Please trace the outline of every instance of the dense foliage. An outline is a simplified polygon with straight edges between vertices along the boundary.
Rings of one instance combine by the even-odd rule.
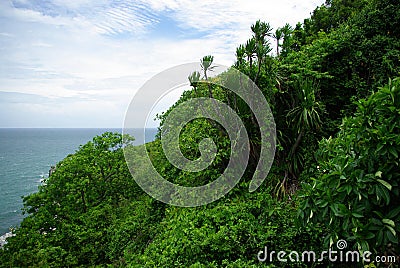
[[[399,258],[400,206],[399,200],[400,106],[400,70],[400,6],[397,0],[328,0],[314,11],[311,17],[293,27],[289,25],[273,30],[267,22],[258,21],[251,26],[251,37],[236,49],[236,60],[233,67],[250,77],[258,86],[269,103],[276,123],[277,149],[273,166],[264,184],[256,192],[248,193],[248,187],[260,156],[261,133],[253,113],[243,100],[225,88],[209,83],[230,79],[230,70],[211,79],[214,58],[209,55],[200,60],[203,73],[195,72],[188,77],[192,88],[184,92],[179,101],[159,117],[161,124],[156,140],[145,145],[154,166],[169,181],[186,186],[199,186],[214,180],[223,172],[229,162],[231,142],[222,126],[211,119],[196,119],[187,124],[180,135],[180,149],[186,158],[193,160],[200,156],[199,143],[204,138],[212,138],[218,150],[215,159],[208,168],[199,172],[182,171],[167,161],[160,141],[161,133],[168,130],[165,120],[174,107],[192,98],[211,97],[228,104],[243,121],[250,140],[250,157],[248,167],[240,183],[222,199],[208,205],[194,208],[172,207],[156,201],[142,191],[135,181],[135,176],[145,176],[146,170],[138,166],[130,173],[124,159],[123,147],[136,148],[120,134],[108,133],[98,136],[58,163],[56,170],[39,188],[38,192],[24,198],[24,212],[28,214],[0,254],[0,267],[74,267],[78,266],[183,267],[240,267],[325,266],[334,265],[326,259],[316,262],[279,262],[276,258],[261,263],[256,255],[267,247],[271,251],[325,251],[340,239],[347,240],[349,250],[368,250],[377,255],[390,255]],[[352,267],[363,264],[350,263]],[[372,262],[371,267],[380,263]]]
[[[341,129],[336,138],[323,139],[320,143],[320,149],[318,153],[318,168],[317,177],[313,183],[304,187],[305,197],[300,208],[301,217],[306,221],[317,221],[325,224],[330,233],[326,236],[327,242],[336,240],[341,237],[346,237],[349,241],[357,243],[358,249],[383,252],[389,244],[398,245],[397,234],[400,230],[399,178],[400,174],[399,156],[400,152],[400,80],[395,79],[368,98],[357,102],[358,108],[354,117],[344,119]]]

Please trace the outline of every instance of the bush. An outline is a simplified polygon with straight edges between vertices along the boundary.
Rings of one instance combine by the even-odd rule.
[[[317,157],[319,161],[319,174],[313,183],[304,185],[305,197],[300,207],[299,214],[305,225],[310,221],[323,223],[330,231],[325,240],[326,245],[331,245],[338,239],[344,239],[359,250],[368,250],[376,253],[393,252],[389,245],[398,247],[399,242],[398,233],[400,229],[400,208],[399,191],[400,169],[399,165],[400,143],[400,78],[393,80],[366,99],[357,102],[358,109],[354,117],[345,119],[337,138],[322,139]]]
[[[258,262],[257,253],[266,247],[277,252],[283,250],[289,252],[293,250],[299,251],[310,250],[321,251],[320,245],[322,244],[321,235],[322,229],[318,230],[314,228],[298,228],[296,224],[296,210],[297,206],[295,201],[287,202],[275,200],[270,194],[268,188],[262,191],[244,194],[244,189],[240,195],[234,197],[230,194],[216,203],[211,204],[205,207],[189,208],[183,208],[171,207],[167,208],[166,216],[161,223],[162,228],[157,236],[142,254],[129,254],[124,257],[133,267],[260,267],[275,267],[273,265],[283,266],[274,258],[273,262]],[[288,263],[287,266],[299,267],[300,263]]]

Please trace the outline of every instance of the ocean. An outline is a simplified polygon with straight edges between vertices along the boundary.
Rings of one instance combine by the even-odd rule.
[[[81,145],[86,143],[96,136],[108,131],[121,133],[122,129],[62,129],[18,128],[14,129],[10,128],[0,128],[0,235],[10,231],[10,227],[17,227],[24,217],[21,210],[22,206],[22,196],[26,196],[37,191],[42,179],[48,177],[49,168],[55,165],[69,154],[74,153]],[[157,129],[146,129],[146,135],[144,140],[147,142],[154,140]],[[143,141],[143,134],[137,130],[132,131],[137,138],[136,145]]]

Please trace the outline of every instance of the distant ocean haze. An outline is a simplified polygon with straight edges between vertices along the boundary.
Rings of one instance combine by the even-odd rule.
[[[80,146],[91,140],[95,136],[108,131],[121,133],[122,129],[109,129],[105,128],[99,129],[76,129],[68,128],[63,129],[59,128],[52,129],[40,128],[0,128],[0,235],[9,232],[10,227],[17,227],[24,217],[21,210],[22,206],[22,196],[26,196],[37,191],[42,179],[48,177],[48,173],[51,166],[54,166],[68,155],[75,152]],[[128,132],[136,137],[135,144],[141,144],[143,141],[148,142],[154,140],[157,130],[156,128],[146,129],[145,138],[142,130],[136,128]]]

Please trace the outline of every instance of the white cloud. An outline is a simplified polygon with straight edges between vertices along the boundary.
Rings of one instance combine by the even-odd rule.
[[[270,22],[273,27],[281,26],[288,22],[293,24],[304,19],[323,0],[295,1],[282,0],[278,2],[274,1],[237,0],[229,1],[206,0],[200,1],[178,0],[135,0],[131,1],[113,0],[78,0],[72,1],[54,0],[50,2],[22,0],[17,1],[0,1],[0,60],[3,64],[0,68],[0,91],[36,94],[60,102],[59,106],[32,102],[29,110],[27,105],[12,108],[8,111],[41,117],[51,114],[65,113],[69,119],[65,121],[65,127],[74,126],[74,116],[77,122],[99,120],[94,124],[120,128],[129,100],[140,86],[153,75],[165,69],[181,63],[197,61],[203,56],[209,54],[214,55],[216,63],[227,65],[233,64],[235,47],[244,42],[251,36],[250,25],[258,19]],[[50,127],[53,120],[36,120],[21,116],[15,116],[21,125],[30,121]],[[166,34],[161,37],[155,32],[160,25]],[[65,98],[75,98],[75,104],[65,102]],[[110,119],[106,123],[100,120],[106,114]],[[173,27],[182,29],[178,37]],[[33,112],[32,109],[39,109],[46,112]],[[8,121],[10,127],[17,121]],[[169,24],[162,25],[166,17]],[[83,99],[91,101],[87,105]]]

